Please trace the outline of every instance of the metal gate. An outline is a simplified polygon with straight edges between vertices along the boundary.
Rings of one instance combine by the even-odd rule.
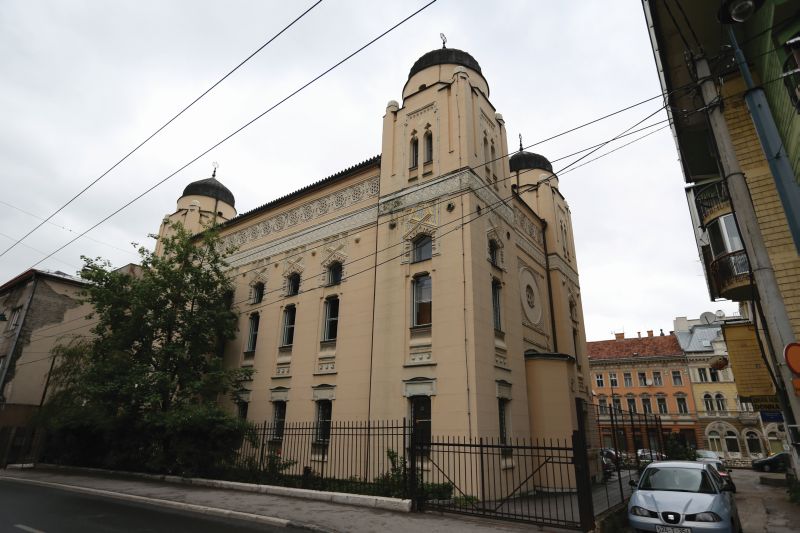
[[[576,430],[570,440],[560,439],[535,440],[515,439],[501,442],[499,438],[433,438],[428,442],[414,442],[410,448],[410,479],[417,480],[415,496],[419,510],[429,509],[587,531],[594,526],[591,490],[584,437]]]

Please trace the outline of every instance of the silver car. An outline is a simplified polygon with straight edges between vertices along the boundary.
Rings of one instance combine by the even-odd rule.
[[[741,533],[741,526],[734,498],[729,486],[721,477],[713,466],[701,462],[679,461],[652,462],[643,472],[638,483],[630,481],[636,489],[631,496],[628,506],[628,516],[631,527],[635,532],[684,533],[715,532]]]

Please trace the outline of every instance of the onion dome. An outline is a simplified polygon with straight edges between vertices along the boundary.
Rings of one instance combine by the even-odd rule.
[[[429,52],[420,57],[413,65],[409,73],[409,79],[415,74],[429,67],[444,64],[451,64],[460,65],[471,69],[482,75],[481,69],[478,63],[469,53],[453,48],[441,48]]]
[[[186,186],[182,196],[196,195],[210,197],[224,202],[235,208],[235,198],[231,191],[220,182],[213,176],[211,178],[195,181]]]
[[[539,154],[524,151],[520,151],[509,157],[510,171],[514,172],[531,169],[538,169],[545,170],[552,173],[553,169],[552,165],[547,158]]]

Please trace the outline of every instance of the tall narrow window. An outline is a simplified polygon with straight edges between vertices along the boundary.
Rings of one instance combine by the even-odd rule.
[[[630,413],[636,413],[636,403],[634,398],[628,398],[627,400],[627,404],[628,410]]]
[[[500,444],[508,444],[508,428],[507,413],[509,402],[509,400],[505,398],[498,398],[499,431],[499,438]]]
[[[622,409],[621,404],[621,399],[617,398],[613,398],[612,401],[613,408],[616,413],[621,413]]]
[[[643,412],[646,414],[651,414],[653,413],[652,406],[650,398],[643,398],[641,399]]]
[[[16,328],[20,320],[20,317],[22,308],[21,306],[15,308],[11,311],[6,330],[10,331]]]
[[[762,452],[761,441],[757,433],[753,431],[749,431],[745,433],[745,439],[748,450],[750,454],[761,454]]]
[[[639,386],[643,386],[641,387],[647,386],[646,372],[638,372],[637,377]]]
[[[499,266],[499,248],[498,243],[494,239],[490,239],[488,245],[490,263],[494,266]]]
[[[603,415],[608,414],[608,402],[606,398],[600,398],[599,401],[599,414]]]
[[[491,173],[489,164],[490,160],[489,144],[488,140],[485,136],[483,141],[484,147],[484,157],[485,173],[487,181],[491,180],[490,173]]]
[[[613,387],[618,387],[618,383],[617,374],[614,372],[610,373],[609,372],[609,377],[610,385],[613,389]]]
[[[719,382],[720,378],[718,370],[714,369],[715,368],[710,368],[709,371],[710,381],[713,382]]]
[[[728,452],[738,453],[740,450],[738,438],[736,434],[732,431],[726,431],[725,436],[725,445]]]
[[[595,375],[596,382],[596,386],[601,388],[604,387],[604,378],[602,373],[599,373]]]
[[[666,398],[657,398],[657,402],[659,413],[660,414],[667,414],[668,410]]]
[[[286,401],[273,401],[273,439],[279,440],[283,438],[285,426],[286,414]]]
[[[259,313],[252,313],[249,318],[249,333],[246,346],[246,352],[253,352],[256,348],[260,317]]]
[[[323,337],[323,341],[331,341],[336,340],[338,331],[339,305],[339,299],[335,296],[331,296],[325,300],[325,319]]]
[[[284,309],[283,316],[282,346],[291,346],[293,343],[295,323],[296,313],[296,307],[293,305],[289,305]]]
[[[679,397],[677,399],[676,397],[678,409],[679,414],[688,414],[688,405],[685,397]]]
[[[697,370],[700,383],[701,382],[707,382],[708,378],[707,373],[705,368],[698,368]]]
[[[717,431],[710,431],[708,435],[708,439],[709,447],[712,451],[717,452],[723,452],[722,448],[720,436]]]
[[[494,183],[498,182],[497,181],[497,162],[496,151],[493,143],[490,149],[490,164]]]
[[[501,316],[501,291],[502,285],[500,281],[496,279],[494,279],[491,286],[492,292],[493,323],[495,331],[502,331]]]
[[[410,400],[412,428],[412,436],[415,442],[422,447],[423,453],[427,452],[427,447],[431,441],[431,400],[429,396],[412,396]]]
[[[412,137],[410,144],[410,157],[409,168],[415,168],[418,166],[419,152],[419,142],[417,137]]]
[[[254,284],[252,288],[252,292],[251,303],[256,304],[261,303],[263,299],[265,286],[263,282],[259,282]]]
[[[331,431],[332,407],[332,400],[316,400],[316,423],[315,440],[319,442],[329,442]]]
[[[248,409],[249,403],[245,401],[241,401],[237,403],[237,413],[238,417],[242,420],[247,420]]]
[[[299,293],[301,278],[299,273],[293,273],[288,276],[287,281],[287,296],[291,296],[296,295]]]
[[[703,398],[704,407],[707,412],[714,412],[714,403],[712,398],[710,394],[705,394]]]
[[[661,372],[659,371],[653,371],[653,382],[654,386],[663,386],[663,382]]]
[[[413,262],[417,262],[429,259],[432,257],[432,238],[428,235],[422,235],[413,240]]]
[[[413,282],[413,325],[416,326],[430,325],[432,321],[432,288],[430,275],[422,275],[415,278]]]
[[[632,387],[632,376],[630,372],[626,372],[623,374],[624,382],[624,386],[627,387]]]
[[[330,286],[341,284],[343,268],[341,262],[335,261],[329,265],[327,271],[327,285]]]
[[[715,401],[717,408],[718,411],[722,412],[726,411],[726,401],[723,395],[719,393],[715,395]]]
[[[679,370],[676,370],[672,371],[672,377],[673,385],[677,386],[681,386],[682,384],[682,378],[681,373]]]
[[[424,134],[424,163],[431,163],[433,158],[433,142],[432,133],[429,131]]]

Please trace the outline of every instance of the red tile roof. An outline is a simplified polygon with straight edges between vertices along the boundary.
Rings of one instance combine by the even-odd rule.
[[[613,359],[620,359],[634,357],[684,356],[683,352],[677,339],[673,333],[669,335],[637,338],[621,339],[587,342],[587,355],[590,360]]]

